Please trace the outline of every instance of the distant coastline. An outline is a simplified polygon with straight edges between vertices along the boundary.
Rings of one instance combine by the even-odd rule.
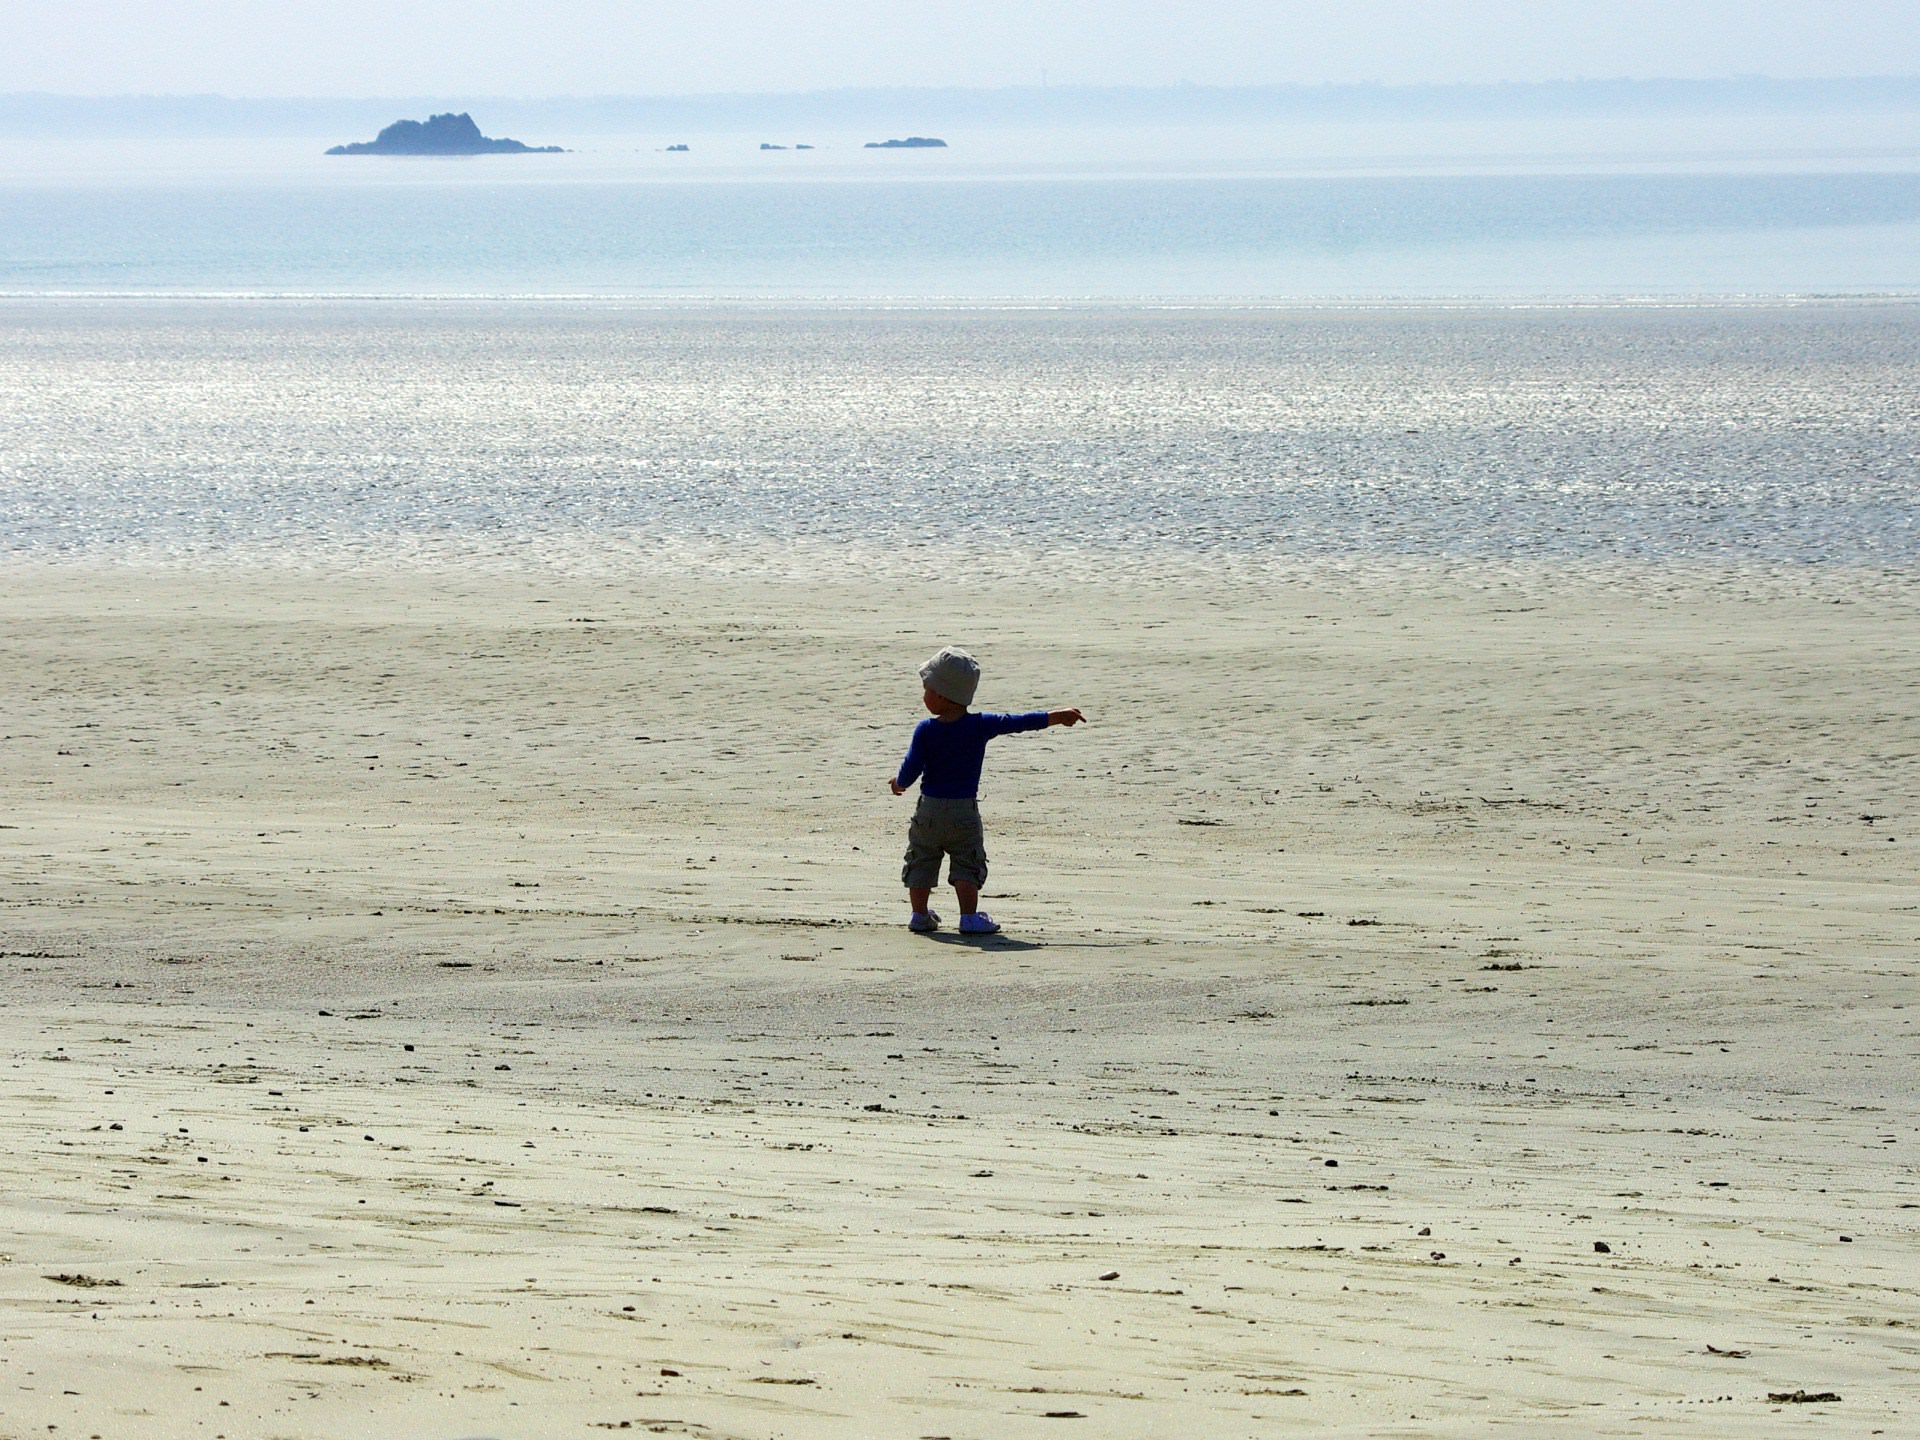
[[[1540,119],[1567,118],[1920,113],[1920,75],[1829,79],[1575,80],[1528,83],[1394,86],[1372,84],[1137,87],[1018,86],[995,89],[870,89],[763,94],[522,98],[507,97],[239,98],[210,95],[80,96],[33,93],[0,94],[0,135],[69,138],[85,136],[319,136],[379,128],[397,114],[442,112],[470,106],[517,130],[562,130],[571,135],[713,132],[816,133],[829,128],[883,130],[910,115],[915,126],[947,130],[1010,126],[1198,125],[1228,123]]]

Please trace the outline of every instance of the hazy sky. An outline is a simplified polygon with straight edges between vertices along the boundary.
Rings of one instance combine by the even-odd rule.
[[[1920,4],[1912,0],[1226,0],[540,0],[8,0],[0,56],[0,92],[360,96],[561,95],[791,91],[882,86],[1120,85],[1490,81],[1596,77],[1920,75]]]

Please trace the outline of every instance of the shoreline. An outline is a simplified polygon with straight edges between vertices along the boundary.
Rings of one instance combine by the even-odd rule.
[[[232,547],[225,558],[195,550],[107,557],[95,552],[15,557],[9,568],[32,592],[58,595],[85,592],[99,583],[189,590],[206,582],[233,588],[253,583],[294,595],[336,593],[341,585],[371,586],[379,593],[467,594],[477,584],[609,595],[671,593],[682,583],[724,585],[770,603],[808,604],[810,593],[877,605],[876,592],[929,582],[957,558],[968,558],[977,580],[996,589],[1019,588],[1059,605],[1090,593],[1136,602],[1155,594],[1203,598],[1211,593],[1256,602],[1273,595],[1324,593],[1349,600],[1507,594],[1526,603],[1572,584],[1648,604],[1718,600],[1733,609],[1752,601],[1882,605],[1893,618],[1920,612],[1920,587],[1908,565],[1757,559],[1433,556],[1179,553],[1168,546],[1152,555],[1091,547],[1038,549],[982,559],[932,544],[904,552],[898,546],[728,540],[703,545],[678,543],[607,553],[588,563],[578,552],[535,557],[473,551],[465,542],[401,552],[289,553]]]

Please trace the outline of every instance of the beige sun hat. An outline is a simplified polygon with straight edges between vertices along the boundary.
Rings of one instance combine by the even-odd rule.
[[[980,680],[980,665],[969,653],[956,647],[946,645],[920,667],[919,674],[925,688],[963,707],[971,705]]]

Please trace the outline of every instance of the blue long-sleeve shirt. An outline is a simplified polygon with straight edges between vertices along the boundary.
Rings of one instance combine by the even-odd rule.
[[[917,725],[895,781],[904,790],[920,779],[922,795],[944,799],[971,799],[977,796],[987,742],[1000,735],[1048,728],[1048,712],[1043,710],[1016,714],[970,713],[948,722],[930,716]]]

